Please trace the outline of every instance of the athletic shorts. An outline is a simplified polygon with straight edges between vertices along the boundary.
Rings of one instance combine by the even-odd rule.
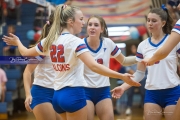
[[[157,90],[146,90],[146,92],[145,96],[144,103],[153,103],[157,104],[163,108],[165,108],[167,106],[172,105],[176,105],[178,100],[180,97],[180,86],[175,86],[177,87],[167,89]]]
[[[53,103],[54,110],[58,113],[71,112],[69,113],[75,112],[81,109],[85,106],[86,106],[87,102],[86,104],[86,99],[84,89],[83,87],[65,87],[61,89],[54,92]]]
[[[32,110],[36,105],[43,103],[48,102],[52,104],[53,95],[54,93],[54,89],[48,88],[43,87],[38,85],[33,85],[31,89],[32,100],[32,104],[31,102],[30,106]]]
[[[100,101],[107,98],[111,98],[110,89],[110,88],[108,85],[107,87],[95,88],[86,88],[85,86],[84,90],[85,88],[86,99],[92,101],[94,104],[95,105]]]

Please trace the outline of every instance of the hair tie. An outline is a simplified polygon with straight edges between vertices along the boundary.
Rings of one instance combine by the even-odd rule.
[[[62,7],[63,9],[64,10],[67,6],[65,3]]]
[[[167,11],[167,9],[165,5],[163,3],[161,7],[161,8],[166,11]]]
[[[46,24],[50,25],[50,22],[48,21],[46,21]]]

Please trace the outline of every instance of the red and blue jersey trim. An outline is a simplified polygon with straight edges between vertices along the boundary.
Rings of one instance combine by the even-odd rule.
[[[43,48],[41,44],[41,43],[42,42],[38,43],[38,49],[42,52],[43,52]]]
[[[141,59],[143,59],[144,58],[142,54],[137,52],[136,54],[136,58],[137,57]]]
[[[38,57],[41,57],[43,60],[45,56],[41,55]]]
[[[160,62],[161,61],[157,61],[156,63],[155,61],[155,64],[159,64]]]
[[[179,31],[180,31],[180,25],[179,24],[175,24],[174,28],[172,29],[175,29]]]
[[[176,52],[179,54],[180,54],[180,47]]]
[[[78,52],[84,49],[88,49],[87,48],[86,44],[82,44],[80,45],[76,48],[75,52]]]
[[[115,48],[111,53],[112,57],[113,56],[118,52],[119,48],[116,46]]]

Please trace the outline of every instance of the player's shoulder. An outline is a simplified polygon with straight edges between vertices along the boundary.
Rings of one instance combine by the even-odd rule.
[[[178,25],[180,25],[180,19],[175,23]]]
[[[105,41],[113,42],[110,38],[104,37],[100,38]]]
[[[143,46],[148,42],[149,42],[149,39],[151,38],[147,38],[145,39],[141,42],[139,43],[138,47]]]
[[[110,44],[114,43],[110,38],[104,37],[102,38],[101,38],[104,43]]]
[[[68,43],[69,47],[76,48],[77,46],[85,44],[85,43],[84,39],[82,39],[76,36],[72,36],[72,40],[71,38]]]

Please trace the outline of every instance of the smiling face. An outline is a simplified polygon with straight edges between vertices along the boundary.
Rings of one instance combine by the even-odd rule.
[[[94,17],[92,17],[92,19],[91,17],[87,23],[87,32],[89,36],[90,37],[94,36],[95,37],[99,37],[102,32],[103,32],[103,29],[100,22],[98,18]]]
[[[81,32],[83,27],[85,23],[83,19],[83,15],[82,11],[78,10],[76,11],[74,16],[75,20],[74,20],[72,25],[73,27],[74,34],[77,34]]]
[[[158,14],[154,13],[149,13],[147,19],[147,27],[149,31],[149,32],[154,33],[161,31],[163,26],[164,26],[166,22],[164,21],[162,21],[162,20]]]

